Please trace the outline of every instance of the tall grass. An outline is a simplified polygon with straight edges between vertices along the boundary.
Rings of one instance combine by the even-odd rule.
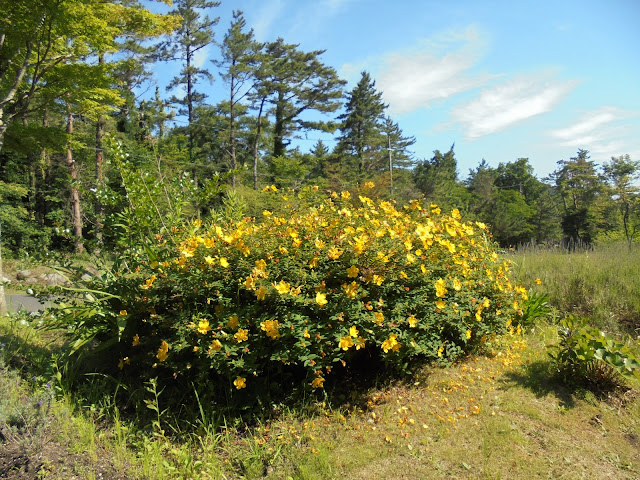
[[[640,249],[630,251],[624,243],[618,243],[570,253],[565,250],[551,249],[520,248],[515,255],[509,256],[513,263],[514,276],[519,283],[533,286],[549,294],[551,304],[564,314],[571,314],[588,317],[592,325],[613,333],[629,333],[635,336],[640,335]],[[534,284],[538,277],[542,282],[539,287]]]

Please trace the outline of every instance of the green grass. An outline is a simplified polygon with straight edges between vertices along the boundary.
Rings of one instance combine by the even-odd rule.
[[[590,251],[571,253],[561,250],[544,250],[522,249],[517,254],[508,256],[513,263],[515,277],[525,285],[535,285],[535,279],[539,278],[542,283],[537,289],[548,292],[552,304],[563,314],[571,313],[589,318],[593,326],[605,329],[613,333],[629,333],[635,336],[640,335],[640,283],[639,279],[640,265],[640,249],[636,248],[630,252],[625,244],[620,243],[596,248]]]
[[[455,479],[604,478],[629,479],[640,478],[640,381],[631,378],[622,389],[597,394],[585,389],[570,389],[553,374],[547,347],[559,341],[554,320],[570,311],[592,318],[595,324],[619,333],[637,327],[640,254],[612,248],[571,255],[553,252],[521,252],[512,257],[517,282],[548,292],[558,314],[531,327],[523,337],[511,337],[505,348],[484,356],[470,357],[448,368],[426,366],[410,379],[384,381],[339,403],[311,399],[298,406],[275,405],[272,414],[223,418],[202,402],[188,424],[164,409],[164,394],[153,395],[151,385],[141,386],[154,409],[129,412],[99,378],[87,379],[82,393],[61,391],[50,365],[61,341],[33,329],[27,316],[0,320],[0,428],[2,433],[0,467],[12,459],[29,458],[38,478],[57,479],[67,478],[164,479],[307,479],[444,478]],[[14,470],[0,473],[1,478],[20,478],[25,469],[18,464]]]

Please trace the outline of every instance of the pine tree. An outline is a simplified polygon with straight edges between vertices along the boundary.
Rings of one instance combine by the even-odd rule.
[[[299,50],[297,45],[287,44],[279,37],[275,42],[271,42],[266,45],[258,75],[260,80],[259,88],[266,96],[266,100],[273,105],[274,114],[272,157],[285,156],[290,137],[300,130],[310,130],[333,131],[335,126],[330,122],[305,118],[303,114],[311,110],[323,113],[335,112],[341,105],[342,89],[345,82],[339,78],[335,69],[322,63],[319,58],[325,50],[305,52]]]
[[[589,160],[588,150],[579,149],[576,156],[567,161],[562,160],[558,162],[559,168],[550,175],[550,179],[555,185],[556,190],[561,198],[563,211],[562,220],[562,228],[566,242],[573,246],[580,242],[590,245],[593,240],[596,228],[593,208],[598,194],[603,186],[602,179],[597,175],[595,162]]]
[[[413,154],[407,149],[416,142],[415,137],[405,137],[398,124],[394,122],[391,118],[386,116],[382,127],[382,131],[385,136],[387,141],[388,159],[388,166],[390,186],[389,185],[390,194],[393,198],[393,175],[394,167],[408,168],[413,165]]]
[[[213,81],[213,76],[207,69],[196,66],[195,57],[197,53],[214,43],[214,33],[213,28],[218,22],[218,18],[211,19],[206,15],[202,17],[200,11],[219,6],[220,2],[207,0],[176,0],[175,4],[176,8],[170,13],[181,16],[182,21],[175,34],[167,41],[160,44],[158,48],[158,58],[165,61],[179,61],[183,64],[179,74],[175,76],[167,87],[167,91],[179,87],[183,87],[186,94],[182,98],[175,95],[171,97],[171,102],[180,106],[178,113],[187,116],[188,122],[187,134],[188,138],[188,159],[191,164],[195,162],[193,137],[190,129],[193,125],[196,107],[202,105],[206,96],[195,88],[201,80]],[[197,183],[197,176],[194,168],[194,176]]]
[[[223,70],[222,77],[229,85],[228,112],[229,164],[231,171],[237,170],[236,140],[236,119],[238,112],[238,104],[247,97],[257,79],[256,70],[259,58],[258,54],[262,45],[255,40],[252,29],[245,33],[246,22],[241,11],[233,11],[233,21],[221,45],[221,51],[222,59],[213,63]],[[232,187],[236,187],[236,175],[232,174]]]
[[[382,124],[384,117],[384,112],[387,106],[382,99],[382,92],[378,92],[375,87],[375,82],[366,71],[362,71],[360,80],[351,92],[347,94],[347,101],[345,107],[345,113],[337,118],[343,122],[340,127],[341,133],[337,150],[341,153],[352,155],[356,159],[358,172],[361,177],[367,172],[385,165],[387,142],[382,129]]]

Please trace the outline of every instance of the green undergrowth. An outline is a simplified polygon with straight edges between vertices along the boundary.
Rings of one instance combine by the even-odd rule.
[[[637,276],[640,271],[640,249],[636,246],[630,251],[624,243],[596,247],[591,250],[569,253],[565,250],[538,250],[522,248],[517,254],[508,256],[512,261],[515,275],[519,282],[526,285],[534,285],[537,278],[542,284],[534,288],[548,293],[550,302],[557,310],[566,314],[588,317],[591,325],[615,334],[626,333],[636,336],[640,336],[640,283]]]
[[[4,451],[31,458],[43,478],[69,478],[70,474],[91,478],[266,478],[270,479],[389,478],[534,478],[541,475],[556,478],[636,478],[640,473],[640,407],[638,379],[625,380],[624,386],[597,394],[583,387],[569,387],[554,373],[547,346],[559,342],[557,326],[540,321],[523,336],[514,336],[503,348],[487,355],[467,357],[448,367],[427,366],[401,380],[381,380],[337,401],[310,400],[294,406],[276,406],[269,416],[244,417],[211,417],[202,402],[199,408],[200,421],[180,425],[174,412],[164,410],[162,393],[151,384],[144,385],[148,411],[135,414],[121,410],[112,397],[100,396],[100,380],[88,378],[82,395],[61,391],[44,359],[56,351],[56,342],[30,327],[2,319],[1,330],[3,387],[0,393],[0,422]]]

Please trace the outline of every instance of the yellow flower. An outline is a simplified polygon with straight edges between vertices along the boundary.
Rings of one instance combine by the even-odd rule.
[[[375,312],[373,313],[374,317],[374,323],[375,323],[379,326],[381,326],[384,320],[384,316],[382,312]]]
[[[359,268],[354,265],[353,265],[347,269],[347,273],[349,278],[356,278],[359,272]]]
[[[151,287],[156,279],[157,279],[156,275],[154,275],[152,274],[149,279],[147,279],[145,283],[142,287],[142,288],[147,289],[151,288]]]
[[[236,380],[233,381],[234,385],[238,390],[246,387],[246,378],[238,376]]]
[[[161,345],[158,350],[156,357],[160,362],[162,362],[167,359],[168,355],[169,345],[165,340],[162,340]]]
[[[121,370],[123,369],[125,364],[128,365],[131,363],[129,357],[125,357],[125,358],[119,360],[118,366]]]
[[[418,319],[413,315],[410,315],[407,320],[411,328],[416,328],[418,323]]]
[[[456,208],[452,210],[451,215],[454,219],[459,220],[461,219],[461,216],[459,210]]]
[[[444,345],[441,345],[439,348],[437,353],[438,357],[442,357],[443,355],[444,349]]]
[[[541,285],[542,281],[541,282],[540,278],[536,278],[535,281],[535,282],[537,285]]]
[[[383,282],[384,281],[384,277],[381,275],[374,274],[373,277],[373,283],[380,286]]]
[[[356,348],[356,350],[364,349],[366,340],[363,337],[359,336],[356,340],[355,344]]]
[[[132,346],[138,346],[140,343],[139,335],[137,334],[133,336]]]
[[[349,336],[341,337],[341,338],[339,342],[339,346],[342,350],[346,351],[351,347],[354,345],[354,344],[351,337]]]
[[[346,191],[342,191],[341,193],[341,197],[344,199],[349,199],[351,196],[350,192]]]
[[[475,317],[477,321],[482,321],[482,309],[480,308],[479,307],[476,311]]]
[[[436,294],[439,297],[443,297],[446,295],[447,291],[446,286],[445,288],[446,283],[444,279],[440,278],[435,282]]]
[[[355,325],[351,327],[350,328],[349,333],[351,337],[355,338],[358,336],[359,332],[356,326]]]
[[[462,286],[462,283],[456,276],[453,280],[453,288],[457,291],[461,290]]]
[[[288,254],[288,250],[287,248],[283,246],[279,246],[279,252],[283,255],[284,255]]]
[[[408,279],[408,275],[403,271],[400,272],[400,277],[403,279]]]
[[[313,257],[308,264],[311,269],[316,268],[319,262],[319,258],[317,257]]]
[[[247,276],[245,282],[245,287],[249,290],[255,290],[256,286],[255,283],[255,279],[251,276]]]
[[[215,339],[211,344],[209,348],[210,352],[213,351],[220,351],[222,348],[222,344],[219,340]]]
[[[267,210],[264,210],[263,212],[263,216],[268,217],[270,217],[272,214],[273,213]]]
[[[313,380],[311,385],[313,389],[314,388],[322,388],[325,380],[323,377],[318,377]]]
[[[236,333],[234,337],[238,343],[249,340],[248,339],[248,330],[240,328]]]
[[[336,247],[331,247],[328,252],[327,255],[330,259],[335,260],[339,258],[343,253],[343,250],[340,249]]]
[[[322,307],[323,306],[327,304],[328,302],[326,299],[326,294],[322,293],[323,292],[319,292],[316,294],[316,298],[315,300],[318,305]]]
[[[366,240],[361,237],[355,239],[355,244],[353,247],[353,249],[356,254],[357,255],[361,255],[366,249]]]
[[[414,263],[416,260],[416,256],[411,253],[407,253],[406,257],[408,265],[409,264]]]
[[[397,341],[397,335],[395,334],[391,334],[388,339],[383,342],[381,346],[382,350],[383,348],[384,353],[388,353],[390,351],[394,351],[394,352],[399,350],[401,345]]]
[[[205,261],[208,265],[212,265],[215,261],[215,259],[214,258],[210,256],[206,256],[204,259]]]
[[[230,316],[228,321],[227,324],[229,327],[230,328],[235,330],[238,327],[239,323],[239,317],[236,315],[232,316]]]
[[[350,282],[352,283],[348,285],[343,283],[342,287],[344,290],[347,297],[351,299],[355,299],[357,297],[358,291],[358,284],[354,281],[355,282]]]
[[[471,338],[472,333],[470,329],[469,328],[466,332],[466,338],[469,339]]]
[[[268,292],[267,288],[263,286],[261,286],[257,289],[256,293],[258,301],[259,300],[265,300],[266,296],[266,295]]]
[[[229,267],[229,263],[226,257],[221,257],[219,261],[220,261],[220,265],[224,268],[228,268]]]
[[[121,310],[119,313],[120,316],[126,316],[127,314],[127,310]]]
[[[321,240],[317,239],[316,238],[315,242],[314,242],[317,249],[321,250],[325,248],[325,242]]]
[[[282,280],[277,284],[273,283],[275,290],[281,295],[283,295],[288,294],[291,288],[290,284]]]
[[[367,189],[371,189],[375,187],[375,184],[373,182],[369,181],[367,181],[366,183],[365,181],[364,188]]]
[[[441,310],[445,308],[446,306],[446,302],[442,299],[438,299],[435,303],[436,307]]]
[[[280,336],[278,329],[279,327],[279,322],[276,320],[269,320],[260,323],[261,329],[266,332],[267,336],[275,340],[279,338]]]
[[[310,335],[307,329],[305,329],[303,333],[303,336],[306,338],[310,338]]]
[[[484,297],[483,302],[482,304],[483,308],[489,308],[490,304],[490,300],[486,297]]]
[[[204,319],[199,321],[197,330],[199,334],[206,335],[211,329],[208,319]]]

